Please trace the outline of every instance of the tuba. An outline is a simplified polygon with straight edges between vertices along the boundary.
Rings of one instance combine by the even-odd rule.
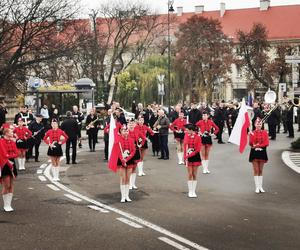
[[[277,105],[275,104],[277,96],[276,93],[269,88],[267,92],[265,93],[264,98],[265,103],[272,105],[273,105],[273,106],[263,118],[262,121],[262,123],[266,122],[266,121],[274,110],[277,108]]]

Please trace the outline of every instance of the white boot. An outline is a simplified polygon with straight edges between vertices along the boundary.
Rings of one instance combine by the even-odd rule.
[[[120,185],[121,195],[121,201],[119,202],[124,203],[126,201],[125,198],[125,185]]]
[[[193,181],[188,180],[190,181],[187,182],[188,186],[188,197],[192,198],[193,196],[192,195],[193,185]]]
[[[195,193],[197,185],[197,181],[192,181],[192,197],[195,198],[197,197],[197,194]]]
[[[142,160],[141,164],[141,168],[142,176],[145,176],[146,175],[144,171],[143,172],[144,162]]]
[[[127,202],[131,202],[132,201],[129,197],[129,185],[125,185],[125,199]]]
[[[138,176],[142,176],[142,162],[138,162],[137,164]]]
[[[259,191],[262,193],[265,193],[265,191],[262,186],[263,184],[263,176],[258,176],[259,187]]]
[[[19,166],[19,170],[23,170],[22,158],[17,158],[18,166]]]
[[[129,190],[132,190],[133,186],[132,185],[133,179],[132,181],[133,177],[133,174],[131,174],[129,181]]]
[[[184,153],[182,152],[180,152],[180,163],[178,164],[182,165],[186,164],[184,162],[184,158],[183,160],[184,156]]]
[[[259,186],[259,178],[258,177],[260,176],[254,176],[255,186],[255,193],[260,193]]]
[[[136,181],[136,173],[132,173],[131,175],[130,182],[131,180],[130,186],[131,184],[131,189],[137,189],[139,188],[135,185]]]
[[[202,160],[202,173],[205,174],[207,173],[206,160]]]
[[[177,152],[178,160],[178,165],[182,164],[181,163],[181,152]]]
[[[22,158],[22,164],[23,170],[25,170],[25,166],[26,158]]]
[[[60,180],[59,177],[59,167],[52,167],[53,179],[53,181],[59,181]]]
[[[206,160],[206,173],[209,174],[210,174],[210,172],[208,168],[209,164],[209,160]]]
[[[3,195],[4,208],[3,206],[5,212],[9,212],[13,211],[13,208],[11,206],[12,197],[12,193],[10,193]]]

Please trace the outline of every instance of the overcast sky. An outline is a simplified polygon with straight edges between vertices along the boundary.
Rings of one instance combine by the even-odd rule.
[[[184,8],[184,12],[190,12],[194,11],[194,6],[199,5],[204,5],[204,10],[219,10],[220,2],[224,2],[226,5],[226,9],[234,9],[254,7],[259,7],[260,0],[174,0],[174,8],[181,6]],[[168,0],[143,0],[139,2],[147,3],[151,8],[155,10],[159,13],[167,13],[167,4]],[[83,6],[83,13],[88,13],[89,9],[97,8],[101,3],[108,2],[108,0],[80,0]],[[286,5],[300,4],[300,0],[271,0],[271,6]],[[122,0],[129,2],[132,0]],[[116,0],[110,0],[111,2]],[[136,0],[134,2],[138,1],[140,0]]]

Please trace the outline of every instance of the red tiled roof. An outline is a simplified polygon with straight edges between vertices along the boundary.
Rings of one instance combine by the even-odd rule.
[[[290,5],[288,6],[274,6],[265,11],[260,11],[259,8],[238,9],[232,10],[226,10],[226,11],[223,17],[220,17],[220,11],[204,11],[201,15],[205,17],[217,19],[220,21],[223,28],[223,32],[227,35],[235,39],[237,30],[249,31],[253,25],[253,23],[261,23],[265,25],[268,31],[268,40],[277,40],[300,39],[300,5]],[[196,13],[183,13],[183,15],[177,17],[178,22],[182,23],[195,14]]]

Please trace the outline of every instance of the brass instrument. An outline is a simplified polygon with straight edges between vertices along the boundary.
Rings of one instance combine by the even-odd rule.
[[[292,100],[292,104],[295,106],[300,107],[300,99],[299,98],[295,98]]]
[[[93,127],[96,122],[100,120],[100,119],[101,118],[97,117],[98,118],[92,121],[86,126],[86,130],[88,130]]]
[[[263,123],[266,122],[266,121],[274,110],[276,110],[277,106],[275,103],[276,99],[277,96],[275,92],[269,89],[267,89],[269,90],[265,93],[264,98],[265,103],[270,104],[270,105],[273,104],[273,106],[263,118],[261,122]]]

